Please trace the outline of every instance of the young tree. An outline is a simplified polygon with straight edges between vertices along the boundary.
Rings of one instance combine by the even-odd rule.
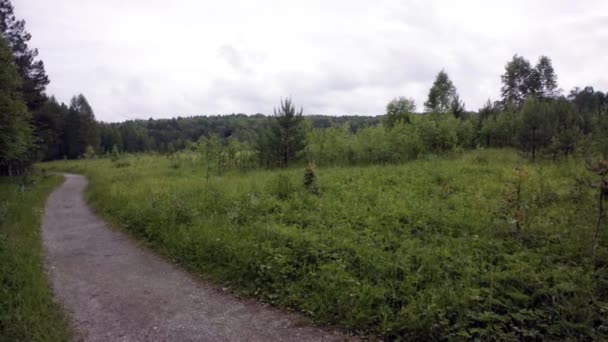
[[[436,77],[435,81],[429,91],[428,99],[424,104],[426,111],[437,113],[450,113],[459,99],[456,88],[453,84],[448,75],[444,70],[441,70]],[[457,105],[460,105],[459,101]]]
[[[415,112],[416,108],[415,102],[412,98],[400,97],[393,100],[387,104],[386,109],[386,125],[390,128],[394,126],[399,122],[408,123],[410,122],[410,116]]]
[[[548,112],[548,104],[533,97],[529,97],[526,101],[523,106],[520,113],[522,121],[518,137],[520,147],[526,152],[530,152],[533,160],[535,160],[535,158],[540,149],[547,146],[550,142],[553,135],[553,127]]]
[[[258,151],[263,162],[268,166],[274,164],[281,167],[286,167],[297,157],[299,152],[305,148],[305,133],[302,126],[303,118],[302,116],[303,110],[297,111],[289,98],[281,101],[279,109],[275,108],[273,118],[272,116],[270,127],[262,134],[258,143]]]
[[[453,116],[458,119],[463,119],[465,116],[466,111],[464,102],[461,101],[459,96],[456,94],[453,99],[450,107],[450,111]]]
[[[0,174],[7,174],[11,176],[16,173],[20,173],[23,168],[29,164],[30,160],[29,152],[33,145],[33,132],[30,123],[30,115],[25,104],[22,99],[21,86],[20,79],[15,66],[9,49],[4,39],[0,37]]]
[[[573,104],[564,98],[559,98],[548,103],[549,118],[548,119],[553,128],[553,136],[551,140],[551,147],[555,154],[560,152],[567,156],[573,154],[581,135],[581,118],[578,114]]]

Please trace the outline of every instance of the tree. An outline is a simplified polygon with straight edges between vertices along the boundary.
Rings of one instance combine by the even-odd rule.
[[[533,96],[542,99],[558,97],[559,93],[557,82],[557,76],[552,65],[551,58],[542,55],[534,67],[531,66],[530,62],[523,57],[515,55],[511,61],[505,66],[505,72],[501,77],[503,84],[501,91],[504,103],[520,107],[529,96]]]
[[[289,98],[281,101],[279,109],[275,108],[273,117],[267,130],[262,134],[258,143],[258,151],[263,163],[268,166],[275,165],[282,167],[287,167],[298,155],[305,147],[305,133],[302,126],[303,118],[302,116],[303,108],[298,113]]]
[[[22,79],[21,89],[23,93],[23,97],[30,111],[34,111],[41,107],[46,100],[45,89],[49,82],[48,76],[46,74],[43,62],[40,60],[36,60],[38,53],[37,49],[31,49],[27,46],[32,36],[25,29],[25,21],[16,19],[13,8],[10,0],[0,0],[0,32],[7,41],[9,47],[12,52],[14,61],[18,72]]]
[[[30,159],[29,153],[33,145],[33,132],[30,122],[30,115],[22,98],[21,87],[21,81],[18,74],[8,46],[4,39],[0,37],[0,174],[7,174],[11,176],[16,173],[20,173],[25,167],[29,165]]]
[[[581,132],[581,118],[576,111],[575,106],[564,98],[560,98],[552,101],[548,104],[549,118],[550,125],[553,130],[553,136],[551,140],[551,147],[555,155],[560,152],[567,156],[573,153],[580,138]]]
[[[91,146],[94,151],[99,150],[100,140],[98,125],[95,119],[93,110],[84,96],[81,94],[72,98],[70,103],[69,112],[66,120],[65,129],[66,150],[68,158],[77,158],[83,155],[87,146]]]
[[[43,106],[36,111],[33,116],[33,124],[35,128],[35,134],[37,137],[36,143],[38,146],[38,159],[47,160],[59,159],[65,154],[64,137],[64,130],[65,120],[67,116],[68,108],[64,105],[58,103],[54,97],[51,97]]]
[[[529,97],[526,101],[523,106],[520,113],[522,122],[519,132],[518,138],[520,147],[523,150],[531,153],[532,160],[535,160],[536,155],[541,148],[545,147],[550,143],[553,136],[553,128],[549,118],[548,104],[533,97]]]
[[[557,76],[552,65],[552,62],[550,58],[546,56],[541,56],[534,70],[535,83],[535,88],[533,91],[536,96],[540,98],[553,98],[558,96],[559,92],[557,82]]]
[[[415,101],[413,99],[404,97],[400,97],[393,100],[387,104],[386,109],[386,124],[388,128],[395,126],[398,122],[409,123],[410,121],[410,115],[414,113],[416,109]]]
[[[532,67],[529,61],[523,57],[516,55],[514,55],[512,60],[505,65],[505,72],[501,77],[503,85],[501,91],[503,102],[520,106],[531,92],[532,84],[536,82]]]
[[[429,91],[428,99],[424,104],[426,111],[437,113],[448,113],[453,111],[455,105],[460,105],[457,91],[451,80],[449,78],[448,74],[442,69],[438,74],[432,86]]]
[[[605,105],[608,105],[608,93],[606,96],[602,91],[597,91],[591,86],[587,86],[582,89],[578,87],[573,88],[568,96],[568,99],[573,102],[579,111],[585,113],[593,113],[595,114],[601,112],[601,111]]]
[[[453,99],[450,107],[450,111],[455,118],[459,119],[463,119],[465,116],[466,111],[464,102],[461,101],[459,96],[456,94]]]

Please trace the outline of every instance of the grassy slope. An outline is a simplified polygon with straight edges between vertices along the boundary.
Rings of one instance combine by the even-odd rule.
[[[53,301],[47,278],[44,272],[41,253],[40,228],[40,217],[43,211],[45,200],[54,187],[61,183],[61,177],[39,178],[34,185],[23,189],[16,180],[0,179],[0,340],[11,341],[64,341],[68,340],[67,325],[63,315]]]
[[[529,164],[509,150],[472,151],[461,156],[420,160],[405,165],[318,169],[320,196],[309,195],[302,187],[302,169],[231,173],[205,181],[204,168],[188,155],[169,160],[163,157],[143,156],[126,158],[127,167],[118,167],[108,160],[48,163],[52,169],[66,169],[87,174],[92,180],[89,196],[94,208],[112,217],[136,235],[193,269],[271,302],[304,311],[319,321],[338,324],[356,330],[375,332],[394,337],[417,338],[473,337],[502,339],[583,337],[599,339],[607,337],[608,263],[608,238],[605,227],[594,260],[591,255],[591,238],[596,216],[592,190],[576,180],[589,176],[579,161]],[[523,167],[529,172],[522,189],[526,220],[520,237],[512,236],[514,209],[512,202],[515,167]]]

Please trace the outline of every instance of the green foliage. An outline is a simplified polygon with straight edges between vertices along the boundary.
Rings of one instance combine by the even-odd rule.
[[[291,180],[289,176],[285,174],[278,174],[275,179],[272,180],[268,185],[269,192],[276,197],[281,200],[286,200],[290,198],[294,193],[296,189]]]
[[[305,169],[304,173],[304,177],[303,184],[305,189],[310,193],[314,195],[319,195],[319,189],[317,183],[315,169],[315,165],[311,162]]]
[[[557,76],[552,66],[551,59],[545,56],[541,56],[536,66],[532,67],[529,61],[522,56],[514,55],[512,60],[505,65],[505,72],[501,77],[503,85],[501,89],[504,104],[511,104],[517,106],[521,106],[527,98],[532,96],[538,98],[552,98],[558,96]]]
[[[596,207],[597,193],[587,185],[579,186],[576,180],[589,175],[581,161],[574,159],[529,162],[514,151],[487,149],[438,158],[429,157],[401,165],[354,167],[320,167],[315,170],[317,186],[324,196],[312,196],[302,185],[302,168],[274,171],[228,172],[206,184],[200,165],[186,163],[178,170],[169,170],[167,158],[146,155],[125,157],[134,167],[117,171],[107,159],[56,162],[45,167],[86,173],[91,179],[89,198],[96,210],[117,220],[130,232],[192,269],[223,282],[244,293],[307,313],[317,321],[336,324],[358,331],[381,333],[386,339],[423,340],[477,339],[482,340],[605,340],[608,332],[605,310],[608,300],[606,265],[608,261],[608,229],[600,229],[594,257],[592,245],[597,216]],[[515,182],[513,168],[526,168],[528,176],[523,185],[521,203],[527,208],[525,224],[517,240],[512,236],[515,207],[506,208],[505,186]],[[374,127],[354,134],[333,129],[335,136],[380,137],[387,129]],[[461,121],[447,115],[424,125],[452,125]],[[398,129],[415,130],[415,121]],[[375,145],[385,143],[381,140],[373,140]]]
[[[0,36],[5,39],[12,54],[12,59],[19,75],[23,82],[20,86],[20,91],[29,111],[34,111],[41,107],[47,99],[44,92],[49,80],[45,72],[44,65],[41,60],[36,60],[38,53],[37,49],[32,49],[27,45],[32,36],[25,29],[25,21],[17,19],[14,14],[12,5],[10,0],[0,0]]]
[[[91,146],[94,151],[98,150],[100,145],[100,136],[97,122],[95,120],[94,113],[85,96],[81,94],[72,98],[67,116],[64,136],[65,134],[66,153],[69,158],[78,158],[85,155],[87,146]]]
[[[390,127],[385,128],[378,126],[374,126],[361,129],[355,133],[345,126],[322,130],[316,129],[309,132],[307,138],[307,147],[305,151],[308,160],[322,166],[331,165],[357,165],[399,163],[416,159],[424,154],[449,152],[459,146],[468,148],[473,146],[475,137],[473,124],[468,120],[458,120],[449,114],[436,114],[432,115],[412,115],[409,123],[399,122]]]
[[[18,74],[9,49],[4,39],[0,37],[0,175],[5,174],[11,175],[20,173],[30,162],[30,150],[33,146],[34,138],[32,129],[30,123],[30,115],[22,98],[21,87],[21,80]]]
[[[120,158],[120,153],[117,145],[115,144],[112,149],[111,154],[111,160],[114,162],[118,161]]]
[[[55,176],[47,178],[36,177],[34,182],[28,181],[30,185],[25,187],[16,179],[0,179],[0,341],[68,341],[67,322],[58,306],[54,303],[44,269],[41,253],[40,228],[40,216],[44,208],[45,199],[52,189],[61,182],[60,177]]]
[[[521,127],[518,133],[518,142],[523,151],[531,153],[533,161],[539,149],[546,147],[550,143],[553,131],[553,122],[549,121],[549,108],[547,103],[532,97],[527,99],[523,106],[521,113],[522,121]]]
[[[400,97],[393,100],[387,104],[386,109],[386,126],[390,128],[394,127],[397,123],[410,123],[410,116],[415,113],[416,107],[414,100],[410,98]]]
[[[86,159],[92,159],[96,157],[96,154],[94,149],[91,145],[87,145],[84,152],[83,157]]]
[[[460,100],[456,88],[453,84],[448,75],[443,69],[438,74],[432,86],[429,91],[428,98],[424,105],[427,112],[440,113],[450,113],[459,118],[463,116],[464,112],[464,105]]]
[[[261,164],[270,167],[276,166],[283,167],[287,167],[290,163],[298,158],[300,153],[305,148],[305,133],[303,129],[303,119],[302,115],[303,109],[297,112],[290,98],[282,100],[279,108],[274,110],[274,116],[271,118],[269,126],[260,136],[257,148]]]

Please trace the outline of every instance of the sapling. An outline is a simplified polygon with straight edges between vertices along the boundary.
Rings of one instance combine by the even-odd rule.
[[[591,185],[594,188],[598,189],[598,199],[597,206],[598,214],[597,221],[593,236],[593,251],[594,253],[598,243],[599,230],[605,218],[604,202],[608,196],[608,160],[601,160],[594,165],[587,165],[587,169],[592,172],[598,176],[598,182]]]
[[[515,168],[514,171],[515,179],[511,184],[505,196],[509,207],[509,211],[514,208],[514,213],[511,222],[514,226],[514,235],[518,237],[520,234],[522,227],[525,223],[527,218],[525,205],[524,204],[522,192],[523,185],[528,177],[528,171],[522,168]]]
[[[311,194],[315,195],[319,195],[319,189],[316,182],[315,166],[313,162],[311,162],[306,168],[304,172],[304,186]]]

